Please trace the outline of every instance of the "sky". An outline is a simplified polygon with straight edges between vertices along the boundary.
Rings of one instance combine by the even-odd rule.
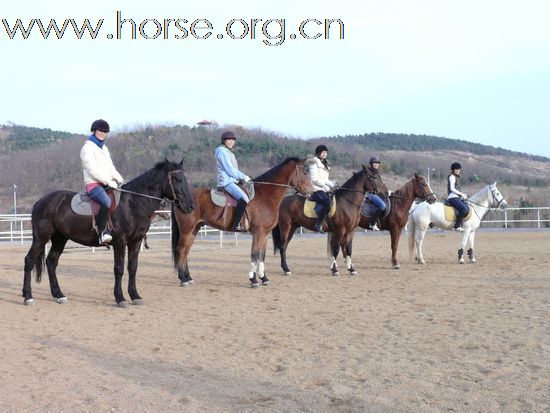
[[[0,12],[0,68],[0,121],[86,134],[93,119],[105,118],[115,131],[151,124],[195,124],[202,119],[263,129],[297,138],[385,132],[437,135],[550,157],[550,30],[548,26],[550,3],[544,0],[480,0],[448,1],[444,0],[330,1],[210,1],[192,2],[171,1],[100,1],[90,2],[58,1],[32,1],[3,3]],[[26,40],[18,32],[13,40],[7,35],[19,18],[27,28],[32,19],[40,19],[45,26],[54,18],[58,26],[71,17],[80,25],[87,18],[95,28],[99,19],[104,19],[96,39],[77,39],[70,24],[60,40],[53,33],[44,41],[36,23]],[[124,23],[117,40],[117,10],[122,18],[134,20],[137,39],[131,39],[131,22]],[[330,26],[329,39],[324,38],[324,19],[340,19],[345,30],[341,40],[338,21]],[[193,38],[190,25],[195,19],[207,19],[214,28],[205,28],[205,21],[197,22],[194,34],[201,37],[211,30],[209,39]],[[243,22],[236,20],[231,27],[231,40],[225,26],[233,19],[242,19],[249,29],[245,39],[235,39],[245,32]],[[275,46],[265,45],[281,42],[281,23],[267,19],[284,19],[284,42]],[[302,31],[309,37],[320,34],[318,39],[304,39],[298,25],[308,19]],[[184,31],[164,19],[178,20]],[[251,19],[263,19],[256,23],[253,37]],[[262,29],[274,39],[266,39]]]

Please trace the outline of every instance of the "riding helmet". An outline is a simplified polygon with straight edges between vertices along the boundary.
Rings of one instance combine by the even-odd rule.
[[[372,156],[369,161],[369,164],[377,163],[381,163],[380,160],[381,159],[377,156]]]
[[[97,130],[106,131],[104,132],[109,132],[110,130],[109,124],[104,120],[102,119],[98,119],[93,122],[91,126],[91,132],[93,132]]]
[[[318,145],[315,150],[315,155],[317,156],[322,153],[320,152],[327,151],[328,153],[328,147],[322,144],[320,145]]]
[[[453,162],[451,166],[451,170],[463,169],[461,167],[461,164],[457,162]]]
[[[228,139],[232,139],[236,140],[236,138],[235,134],[231,131],[225,131],[221,136],[221,142],[224,143],[224,141]]]

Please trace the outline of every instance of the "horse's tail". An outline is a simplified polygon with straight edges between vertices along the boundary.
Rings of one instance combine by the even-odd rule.
[[[35,272],[36,282],[39,283],[41,282],[43,270],[45,266],[45,246],[43,246],[41,251],[37,258],[35,266]]]
[[[281,234],[279,225],[276,225],[272,230],[272,235],[274,247],[274,256],[278,251],[282,253],[282,247]]]
[[[409,233],[408,245],[409,253],[409,257],[413,256],[414,249],[415,233],[415,221],[413,215],[414,214],[409,214],[407,229]]]
[[[180,236],[179,228],[175,214],[175,210],[172,204],[171,211],[171,236],[172,252],[173,264],[176,268],[180,259],[180,253],[178,247]]]

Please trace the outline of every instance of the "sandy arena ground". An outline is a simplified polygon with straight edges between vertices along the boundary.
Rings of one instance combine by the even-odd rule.
[[[273,285],[253,290],[247,286],[250,240],[240,240],[237,247],[229,243],[220,250],[216,241],[198,241],[191,251],[190,266],[196,285],[181,289],[170,265],[168,241],[150,241],[152,249],[141,253],[137,285],[146,305],[120,309],[113,304],[112,252],[73,248],[62,255],[58,273],[61,287],[71,302],[62,306],[51,300],[47,278],[40,284],[33,283],[36,306],[24,307],[21,295],[23,258],[29,246],[0,244],[0,412],[297,412],[549,412],[550,404],[550,232],[481,232],[477,234],[477,264],[457,265],[456,256],[459,233],[428,233],[424,248],[427,266],[414,265],[408,257],[406,238],[402,239],[400,251],[402,270],[390,269],[389,235],[357,235],[354,245],[354,262],[361,275],[330,277],[325,256],[326,242],[323,237],[296,238],[289,247],[290,278],[281,275],[278,256],[268,254],[267,269]]]

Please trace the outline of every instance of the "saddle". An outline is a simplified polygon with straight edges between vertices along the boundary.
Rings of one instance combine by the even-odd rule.
[[[221,207],[231,206],[235,207],[238,201],[228,193],[221,188],[210,189],[212,190],[210,192],[212,203]],[[255,192],[254,185],[252,181],[238,186],[249,196],[249,201],[253,200],[255,196]]]
[[[304,216],[308,217],[309,218],[318,218],[318,214],[315,210],[316,202],[308,199],[306,199],[304,203],[304,207],[303,210]],[[331,207],[329,212],[327,216],[329,217],[333,217],[336,212],[337,206],[336,201],[334,195],[331,198]]]
[[[448,222],[452,222],[456,221],[457,214],[457,210],[451,205],[449,204],[447,200],[444,203],[444,212],[445,218]],[[463,221],[467,221],[472,217],[473,213],[473,209],[469,206],[468,207],[468,212],[466,216],[464,217]]]
[[[369,199],[366,195],[361,206],[360,212],[361,216],[369,218],[373,217],[378,208],[374,205]],[[389,198],[383,197],[386,204],[386,208],[380,218],[386,218],[389,214],[391,210],[391,202]]]
[[[79,215],[89,216],[91,215],[95,216],[99,213],[100,205],[92,199],[90,197],[87,193],[83,191],[74,195],[71,200],[71,208],[73,212]],[[107,191],[107,193],[111,199],[111,206],[109,210],[109,214],[113,212],[119,204],[121,192],[119,191]]]

